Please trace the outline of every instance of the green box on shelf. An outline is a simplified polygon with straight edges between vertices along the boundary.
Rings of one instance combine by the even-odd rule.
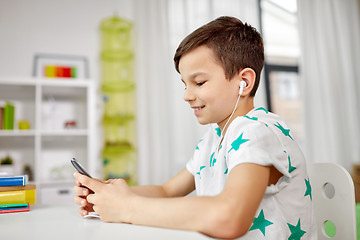
[[[6,130],[10,130],[14,129],[14,123],[15,107],[10,102],[6,102],[5,107],[4,105],[3,116],[3,129]]]

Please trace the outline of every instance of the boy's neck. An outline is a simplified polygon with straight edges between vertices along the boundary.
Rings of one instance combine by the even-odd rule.
[[[254,108],[254,104],[253,97],[249,97],[245,99],[241,101],[241,100],[239,101],[238,106],[236,110],[231,118],[228,123],[225,130],[224,128],[225,124],[228,120],[228,118],[225,119],[225,120],[218,124],[219,127],[224,137],[226,131],[231,123],[236,117],[245,115]]]

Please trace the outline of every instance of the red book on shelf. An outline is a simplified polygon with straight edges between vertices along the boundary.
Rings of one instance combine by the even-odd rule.
[[[64,73],[63,77],[67,78],[71,78],[71,67],[64,67],[63,69],[63,73]]]

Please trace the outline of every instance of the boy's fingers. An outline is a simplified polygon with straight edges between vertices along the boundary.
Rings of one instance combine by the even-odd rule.
[[[89,194],[86,198],[86,199],[88,203],[94,204],[93,200],[94,194]]]
[[[84,216],[88,214],[88,211],[83,208],[79,208],[78,212],[79,212],[80,215]]]
[[[79,205],[85,207],[87,204],[86,198],[85,200],[84,198],[77,196],[74,197],[74,202]]]
[[[84,187],[74,186],[74,190],[75,194],[79,195],[80,196],[87,196],[89,194],[89,190],[88,189]]]
[[[102,183],[99,181],[88,177],[84,175],[79,173],[75,173],[74,176],[80,183],[81,185],[85,186],[95,192],[101,189],[104,183]]]

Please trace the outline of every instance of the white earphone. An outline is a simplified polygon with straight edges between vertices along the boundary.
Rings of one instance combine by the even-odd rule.
[[[240,96],[242,93],[245,86],[246,88],[246,82],[242,80],[239,85],[240,85],[239,94]]]
[[[236,104],[231,114],[224,127],[222,132],[221,132],[221,136],[220,141],[220,143],[223,138],[224,136],[222,133],[223,132],[225,131],[227,125],[232,117],[234,113],[237,108],[239,101],[243,91],[247,84],[246,83],[244,80],[242,80],[239,85],[240,89],[239,90],[239,95],[237,99]]]

